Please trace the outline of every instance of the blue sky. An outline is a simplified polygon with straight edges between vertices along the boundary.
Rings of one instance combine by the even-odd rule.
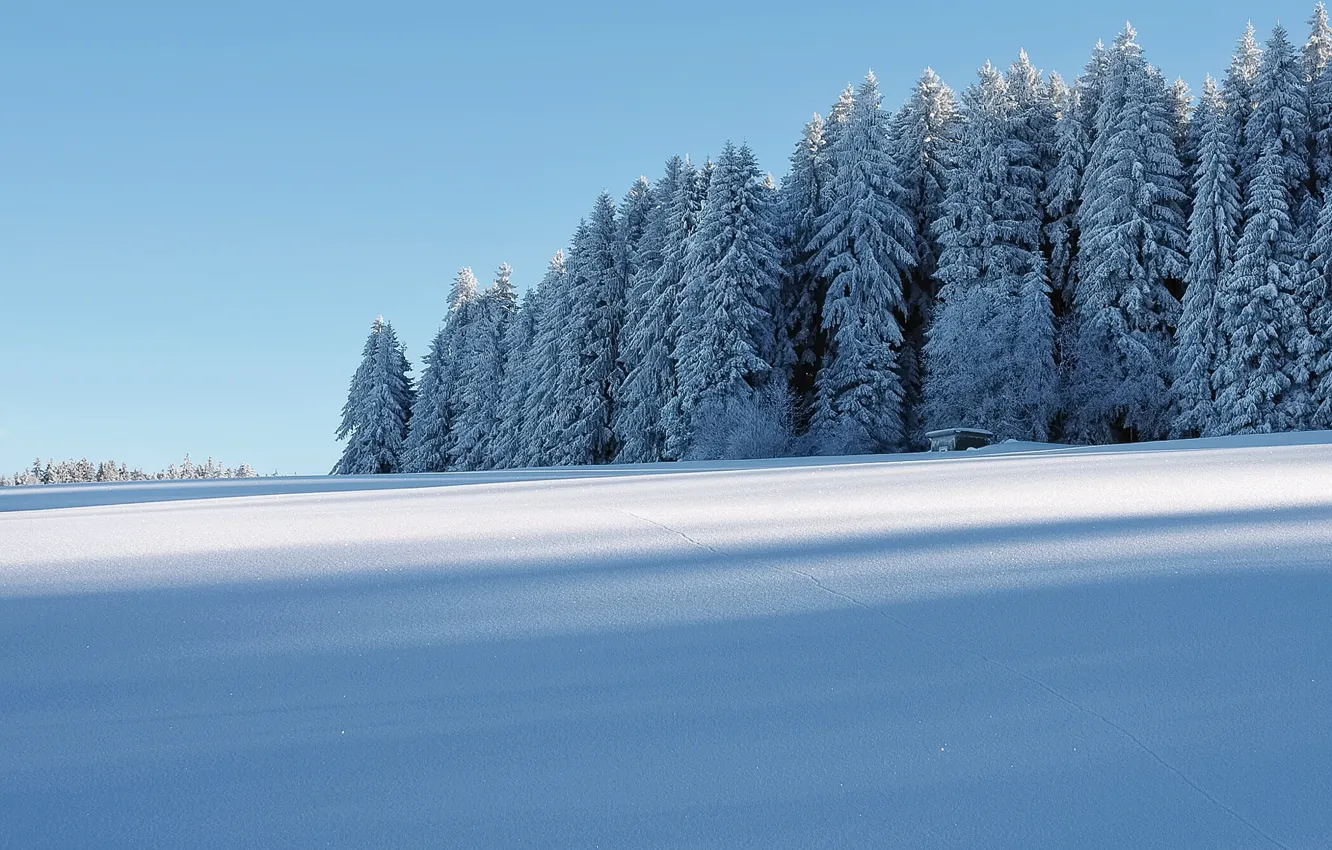
[[[808,114],[825,111],[842,87],[873,67],[894,109],[927,64],[960,92],[987,58],[1005,67],[1022,47],[1038,67],[1075,77],[1098,37],[1108,42],[1131,19],[1150,61],[1199,90],[1205,73],[1221,75],[1247,18],[1263,36],[1280,19],[1302,44],[1312,2],[910,3],[507,3],[371,2],[90,3],[8,0],[0,41],[0,470],[11,472],[40,456],[110,458],[155,469],[189,454],[286,473],[325,473],[338,455],[333,431],[365,334],[377,313],[390,317],[417,363],[443,313],[448,284],[459,265],[471,265],[483,283],[507,260],[521,289],[534,283],[603,187],[618,198],[640,173],[654,180],[663,161],[677,151],[701,159],[730,139],[748,142],[778,179]]]

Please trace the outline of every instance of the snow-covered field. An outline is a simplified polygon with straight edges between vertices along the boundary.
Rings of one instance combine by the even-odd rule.
[[[985,451],[962,455],[368,479],[292,479],[12,489],[0,495],[0,846],[901,847],[1332,847],[1332,433],[1092,449]]]

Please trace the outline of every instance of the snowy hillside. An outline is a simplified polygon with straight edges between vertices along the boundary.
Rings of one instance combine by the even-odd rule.
[[[0,805],[4,846],[1197,847],[1325,847],[1332,830],[1332,432],[1107,448],[977,452],[963,455],[459,475],[15,488],[0,494]]]

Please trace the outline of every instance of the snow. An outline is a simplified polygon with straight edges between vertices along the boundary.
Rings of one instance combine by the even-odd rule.
[[[395,477],[310,478],[12,488],[0,498],[0,791],[6,846],[574,846],[1321,847],[1332,828],[1325,792],[1332,765],[1332,562],[1332,432],[1094,448],[1010,444],[957,454]]]

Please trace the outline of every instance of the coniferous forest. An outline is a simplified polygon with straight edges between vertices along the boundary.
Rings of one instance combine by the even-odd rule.
[[[619,203],[603,192],[520,304],[506,265],[484,289],[469,268],[459,270],[417,382],[390,323],[375,321],[336,433],[347,442],[335,474],[914,450],[931,427],[984,427],[1003,439],[1089,443],[1332,428],[1332,30],[1319,3],[1302,47],[1279,25],[1261,46],[1249,26],[1219,83],[1208,77],[1198,98],[1150,64],[1131,26],[1093,54],[1073,83],[1036,69],[1022,52],[1005,71],[987,63],[959,97],[928,68],[900,110],[885,110],[873,73],[803,127],[780,185],[764,173],[749,148],[728,143],[706,163],[673,156],[655,182],[639,177]]]

